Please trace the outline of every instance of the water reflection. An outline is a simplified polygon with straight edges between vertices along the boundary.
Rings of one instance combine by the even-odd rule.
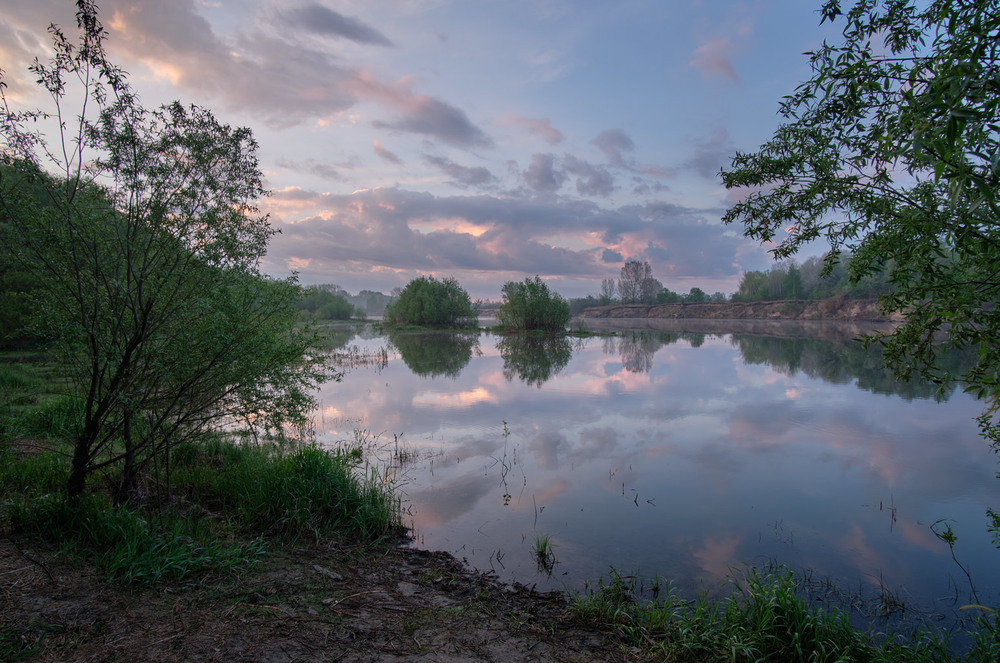
[[[893,381],[850,340],[859,330],[837,333],[826,327],[819,338],[771,330],[766,338],[704,329],[649,328],[614,337],[592,337],[560,345],[528,344],[483,334],[459,371],[427,367],[419,374],[393,356],[383,370],[355,369],[342,383],[327,385],[319,397],[334,411],[359,417],[367,427],[404,439],[420,460],[399,471],[400,486],[420,545],[450,551],[481,569],[544,588],[578,588],[610,569],[676,578],[686,590],[710,587],[733,567],[777,561],[874,597],[889,586],[911,605],[952,618],[969,596],[967,580],[929,526],[946,518],[959,536],[955,554],[971,569],[981,600],[1000,603],[995,551],[985,526],[986,506],[997,506],[996,462],[974,425],[981,404],[960,391],[939,404],[931,387]],[[560,561],[552,578],[539,574],[530,545],[541,533],[550,536]],[[325,440],[350,439],[352,431],[332,415],[319,431]],[[358,338],[363,348],[387,342]]]
[[[539,387],[561,371],[568,363],[572,355],[572,346],[568,338],[557,336],[543,336],[509,335],[497,339],[496,346],[504,362],[503,373],[508,381],[516,378],[529,385]]]
[[[444,376],[454,378],[458,376],[470,361],[479,344],[478,333],[429,332],[398,331],[389,333],[388,341],[399,353],[402,359],[414,374],[426,377]]]

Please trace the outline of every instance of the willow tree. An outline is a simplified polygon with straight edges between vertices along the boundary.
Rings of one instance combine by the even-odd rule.
[[[293,279],[271,280],[258,270],[273,229],[255,204],[265,194],[251,131],[219,123],[208,109],[174,103],[151,110],[143,107],[122,70],[108,60],[104,45],[106,36],[92,1],[80,0],[77,15],[79,37],[75,44],[56,26],[50,27],[54,55],[46,64],[38,60],[30,68],[48,101],[42,109],[14,110],[4,94],[0,125],[4,161],[0,176],[0,211],[17,233],[16,256],[38,279],[34,310],[37,328],[45,333],[67,368],[79,414],[67,491],[72,498],[85,491],[89,474],[100,469],[111,476],[119,502],[136,496],[143,473],[168,463],[170,446],[220,423],[238,420],[257,429],[279,433],[287,424],[302,421],[312,404],[311,389],[323,376],[323,366],[308,354],[307,339],[295,329],[297,288]]]
[[[784,122],[757,152],[737,154],[722,175],[725,186],[745,190],[746,198],[726,212],[724,221],[741,223],[747,236],[772,244],[776,259],[789,258],[807,243],[820,238],[829,242],[828,269],[846,249],[853,252],[849,272],[854,281],[887,272],[892,291],[879,297],[885,310],[906,312],[906,322],[893,332],[874,338],[885,346],[885,359],[900,377],[917,376],[947,384],[957,380],[990,404],[981,421],[985,433],[1000,441],[991,417],[1000,403],[1000,157],[1000,9],[994,0],[912,2],[908,0],[858,0],[845,13],[838,0],[827,0],[822,9],[822,20],[843,21],[842,39],[811,52],[812,77],[783,100],[779,110]],[[977,360],[971,369],[955,376],[940,361],[948,348],[975,349]]]

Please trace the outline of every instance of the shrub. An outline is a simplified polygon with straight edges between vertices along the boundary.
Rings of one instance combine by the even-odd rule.
[[[468,294],[454,278],[447,278],[440,281],[432,277],[420,277],[411,281],[404,289],[398,298],[387,307],[383,316],[383,322],[389,326],[414,325],[432,327],[450,327],[474,325],[477,315],[477,306],[472,304]]]
[[[546,284],[536,275],[533,279],[529,278],[522,282],[506,282],[502,289],[503,301],[497,315],[500,325],[508,330],[523,331],[539,330],[548,332],[563,331],[571,316],[569,304],[557,294],[551,292]]]

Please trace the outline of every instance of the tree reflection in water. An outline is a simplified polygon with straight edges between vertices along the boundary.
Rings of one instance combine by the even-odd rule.
[[[561,371],[568,364],[573,352],[572,343],[564,336],[555,336],[509,335],[497,339],[497,347],[504,362],[503,373],[508,382],[515,377],[526,383],[540,388],[543,384]]]
[[[396,348],[407,367],[414,373],[423,377],[433,377],[442,376],[457,378],[470,361],[474,352],[479,352],[479,343],[478,332],[469,333],[463,332],[419,332],[402,331],[389,333],[388,339],[391,345]]]

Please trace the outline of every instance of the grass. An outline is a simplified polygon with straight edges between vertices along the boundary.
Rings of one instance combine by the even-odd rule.
[[[551,575],[556,563],[556,558],[549,534],[541,534],[536,537],[533,544],[532,551],[533,555],[538,566],[539,571],[544,571]]]
[[[253,565],[265,551],[263,539],[228,544],[208,527],[200,525],[198,517],[167,514],[152,522],[135,510],[111,505],[102,496],[88,495],[72,503],[57,494],[27,502],[16,501],[8,508],[11,530],[57,544],[65,554],[90,558],[109,579],[128,585],[155,585],[164,582],[178,582],[208,571],[229,572]]]
[[[751,569],[734,576],[732,590],[725,599],[710,599],[706,593],[686,602],[668,584],[663,591],[656,582],[656,600],[638,600],[635,580],[613,570],[607,582],[601,580],[595,589],[572,596],[571,611],[581,621],[602,626],[613,625],[634,646],[645,651],[653,661],[780,661],[810,663],[845,661],[899,663],[925,663],[963,660],[972,663],[985,663],[1000,660],[1000,624],[995,617],[981,617],[967,653],[955,655],[946,636],[928,632],[905,638],[860,632],[851,627],[845,614],[836,610],[825,611],[808,605],[799,593],[799,582],[791,572],[780,570],[764,573]]]
[[[202,444],[179,448],[174,460],[173,484],[196,501],[210,504],[224,515],[235,528],[245,532],[260,532],[288,541],[310,538],[317,539],[325,534],[338,533],[374,539],[384,536],[399,524],[399,504],[388,483],[374,466],[365,466],[353,451],[328,450],[313,446],[306,446],[287,452],[277,445],[236,445],[220,439],[214,439]]]
[[[203,573],[226,573],[253,563],[263,555],[270,539],[282,543],[329,536],[347,536],[376,541],[399,527],[400,505],[387,478],[375,466],[365,465],[358,450],[329,451],[315,446],[284,447],[274,444],[249,445],[211,434],[172,449],[170,491],[150,476],[151,499],[146,504],[113,507],[96,472],[86,495],[72,502],[63,497],[69,472],[70,442],[76,434],[80,419],[79,403],[70,397],[55,395],[52,381],[44,378],[45,367],[9,362],[0,364],[0,535],[17,534],[49,542],[62,554],[91,560],[104,575],[119,583],[137,585],[184,582]],[[18,643],[5,641],[0,622],[0,650],[12,655]]]

